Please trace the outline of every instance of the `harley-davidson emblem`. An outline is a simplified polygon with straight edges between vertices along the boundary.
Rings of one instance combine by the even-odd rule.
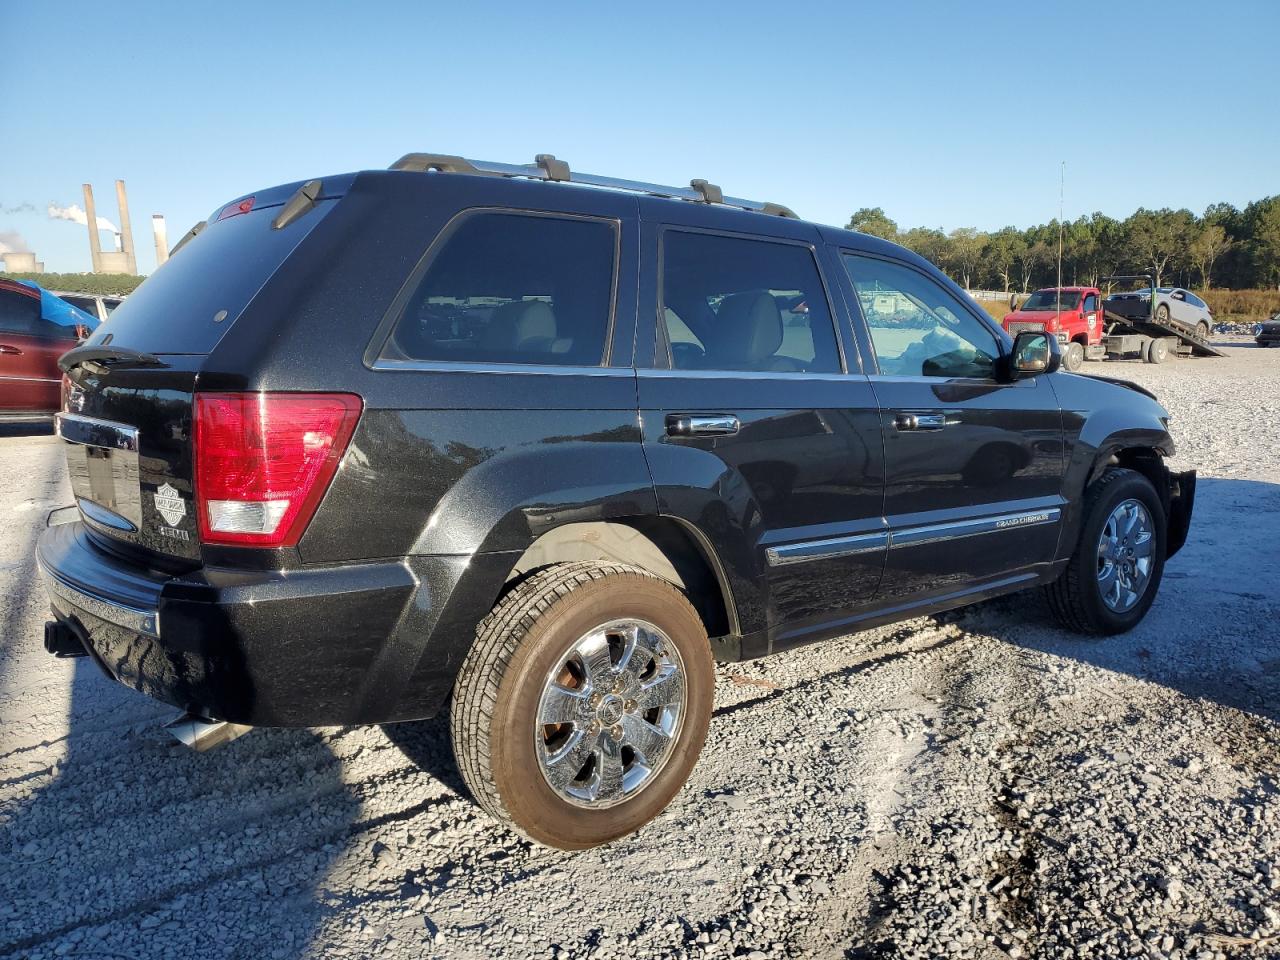
[[[170,526],[176,526],[186,514],[185,503],[177,490],[168,483],[166,483],[157,489],[154,495],[155,508]]]

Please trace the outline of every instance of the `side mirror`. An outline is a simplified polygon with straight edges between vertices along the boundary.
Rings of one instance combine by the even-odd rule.
[[[1002,358],[1002,380],[1010,382],[1043,374],[1049,374],[1058,370],[1061,364],[1061,351],[1056,337],[1043,331],[1023,331],[1016,336],[1011,352]]]

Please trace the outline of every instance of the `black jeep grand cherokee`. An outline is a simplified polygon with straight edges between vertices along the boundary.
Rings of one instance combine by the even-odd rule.
[[[522,167],[418,153],[384,171],[339,175],[259,192],[218,209],[88,342],[61,360],[72,383],[61,421],[79,516],[45,531],[38,549],[54,612],[45,643],[56,654],[89,654],[112,678],[209,721],[280,726],[380,723],[451,713],[453,743],[464,778],[483,808],[538,842],[564,848],[590,847],[632,832],[663,809],[688,776],[705,738],[713,701],[713,660],[749,658],[1039,585],[1067,627],[1107,635],[1135,626],[1153,603],[1165,562],[1186,540],[1195,473],[1170,474],[1167,413],[1141,389],[1057,372],[1057,342],[1035,331],[1012,341],[954,284],[922,258],[880,239],[799,221],[786,208],[728,198],[702,180],[680,189],[581,175],[549,156]]]

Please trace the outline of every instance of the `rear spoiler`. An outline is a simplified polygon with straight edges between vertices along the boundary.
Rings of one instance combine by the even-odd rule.
[[[85,345],[74,348],[61,356],[58,361],[58,366],[74,382],[78,384],[80,368],[84,368],[85,372],[96,374],[106,373],[110,366],[137,367],[168,366],[154,355],[124,347],[114,347],[103,345]]]

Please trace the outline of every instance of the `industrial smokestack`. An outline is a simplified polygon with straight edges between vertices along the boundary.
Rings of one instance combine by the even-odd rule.
[[[96,273],[102,272],[100,237],[98,233],[98,226],[92,188],[91,184],[85,183],[83,187],[85,206],[86,222],[88,226],[90,246],[92,271]]]
[[[160,214],[153,214],[152,219],[155,248],[156,262],[157,268],[168,260],[167,232],[165,217]]]
[[[121,249],[124,254],[127,272],[131,274],[137,275],[136,262],[125,185],[123,180],[116,180],[116,187],[121,223]]]

